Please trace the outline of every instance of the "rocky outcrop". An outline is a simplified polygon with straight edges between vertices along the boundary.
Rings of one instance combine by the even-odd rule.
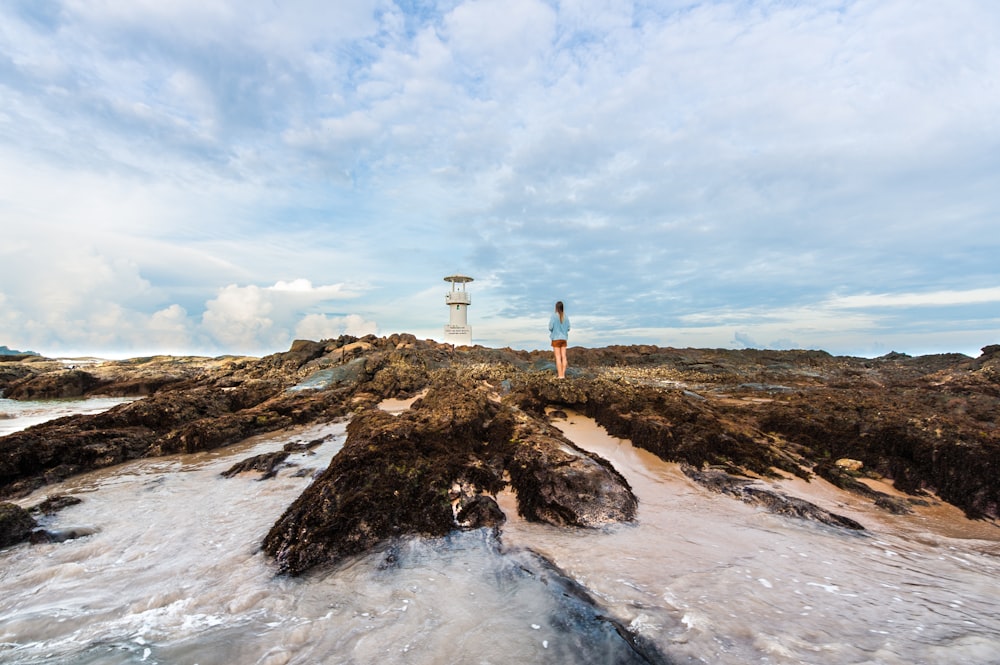
[[[517,493],[519,514],[529,520],[569,526],[594,527],[633,520],[637,509],[637,501],[627,481],[606,461],[573,445],[556,430],[522,413],[516,413],[517,422],[514,431],[516,445],[512,446],[507,468],[512,486]]]
[[[293,425],[342,417],[352,405],[348,402],[358,382],[321,391],[288,391],[301,378],[304,367],[332,344],[309,343],[285,354],[274,354],[255,363],[225,359],[208,361],[201,371],[188,367],[188,373],[198,378],[175,381],[141,400],[123,404],[101,414],[58,419],[0,438],[0,497],[21,496],[49,482],[55,482],[75,474],[146,456],[207,450],[241,441],[252,435],[278,430]],[[118,375],[118,386],[127,381],[127,375]],[[145,363],[137,363],[141,373],[148,371]],[[49,374],[61,376],[60,369]]]
[[[25,400],[81,397],[101,384],[100,380],[95,376],[85,371],[77,369],[68,369],[60,371],[47,373],[14,383],[5,390],[5,396],[11,399]]]
[[[527,518],[578,529],[631,520],[636,503],[626,482],[605,461],[577,449],[545,421],[546,407],[571,407],[593,417],[611,433],[668,460],[689,465],[695,475],[713,471],[730,478],[766,478],[791,473],[808,480],[820,476],[890,512],[901,513],[922,501],[947,500],[973,516],[996,517],[1000,514],[1000,345],[986,346],[978,359],[956,354],[913,357],[896,353],[873,359],[837,357],[824,352],[692,349],[627,346],[570,350],[571,380],[554,380],[549,353],[445,345],[404,335],[295,342],[289,351],[261,358],[173,359],[158,357],[72,368],[39,358],[1,364],[19,370],[0,374],[7,389],[34,390],[33,396],[77,390],[87,395],[114,390],[146,397],[99,415],[60,419],[0,439],[0,497],[15,496],[72,474],[144,456],[207,450],[291,426],[353,416],[344,448],[272,528],[264,545],[283,570],[294,573],[372,548],[405,533],[439,535],[455,529],[497,528],[505,519],[493,497],[505,487],[516,493],[518,513]],[[779,513],[853,527],[759,483],[731,482],[723,494]],[[412,397],[427,391],[407,412],[394,416],[374,408],[384,398]],[[893,484],[904,498],[870,490],[864,476]],[[275,459],[253,461],[267,473]],[[835,464],[841,458],[855,461],[849,468]]]
[[[210,359],[206,358],[157,356],[153,357],[114,361],[82,360],[78,362],[53,360],[42,358],[28,358],[18,363],[4,363],[0,371],[0,389],[8,399],[33,400],[94,396],[143,396],[151,394],[166,386],[193,379],[199,376],[239,362],[230,358]]]
[[[525,518],[562,525],[593,526],[633,519],[637,501],[623,478],[607,463],[580,450],[546,424],[503,404],[490,386],[471,381],[454,372],[442,372],[432,382],[427,394],[398,416],[372,408],[357,413],[349,424],[347,442],[330,465],[274,525],[264,542],[264,549],[275,558],[281,570],[297,575],[314,566],[334,562],[408,534],[441,536],[457,528],[498,527],[505,519],[493,497],[509,484],[517,495],[518,510]]]

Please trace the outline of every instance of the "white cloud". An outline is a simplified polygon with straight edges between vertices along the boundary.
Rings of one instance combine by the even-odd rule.
[[[526,66],[532,57],[547,50],[554,35],[556,23],[556,15],[548,5],[537,0],[475,0],[458,5],[445,19],[446,33],[459,58],[463,60],[469,60],[484,73],[487,68],[496,73],[496,68]]]
[[[279,330],[275,330],[274,322],[270,315],[275,306],[264,289],[253,285],[242,287],[235,285],[229,285],[221,290],[217,298],[206,303],[206,309],[202,317],[202,325],[206,332],[220,342],[222,346],[241,350],[257,348],[263,341],[264,345],[280,345],[286,336]]]
[[[357,337],[378,333],[378,325],[373,321],[367,321],[363,317],[354,314],[341,317],[332,317],[320,314],[311,314],[304,317],[297,325],[295,329],[295,338],[300,339],[320,340],[337,338],[342,335],[349,335]]]
[[[919,293],[896,293],[870,294],[836,297],[827,304],[833,308],[854,309],[952,306],[978,304],[1000,303],[1000,287],[963,290],[944,290]]]
[[[243,353],[260,353],[287,346],[294,337],[320,339],[363,331],[367,334],[374,331],[376,324],[356,315],[332,317],[321,313],[303,313],[332,301],[351,296],[342,284],[314,286],[306,278],[289,281],[280,281],[269,287],[230,285],[220,290],[217,297],[206,303],[201,328],[216,341],[221,348],[231,348]]]
[[[146,328],[148,339],[148,348],[157,350],[161,353],[182,353],[194,347],[195,330],[194,323],[189,317],[185,309],[177,304],[173,304],[168,307],[153,313]]]

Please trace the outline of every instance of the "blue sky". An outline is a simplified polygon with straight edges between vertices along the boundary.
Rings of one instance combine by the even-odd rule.
[[[547,320],[555,299],[563,299],[572,321],[571,346],[645,343],[681,347],[817,348],[840,354],[964,352],[1000,341],[1000,4],[993,0],[755,1],[485,0],[439,2],[279,0],[6,0],[0,14],[0,344],[55,355],[131,356],[150,353],[263,354],[286,349],[292,339],[403,332],[441,340],[447,317],[444,275],[471,274],[469,319],[477,343],[530,349],[547,347]]]

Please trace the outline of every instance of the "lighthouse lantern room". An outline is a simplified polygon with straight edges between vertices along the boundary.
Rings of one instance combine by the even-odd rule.
[[[473,281],[472,277],[456,274],[444,278],[444,281],[451,283],[451,290],[446,293],[446,303],[449,309],[449,322],[444,328],[446,342],[458,345],[472,345],[472,332],[467,320],[467,313],[468,307],[471,303],[471,295],[466,289],[466,284]]]

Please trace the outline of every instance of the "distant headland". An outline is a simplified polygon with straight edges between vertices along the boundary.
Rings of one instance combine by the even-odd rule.
[[[36,352],[32,351],[20,351],[11,349],[5,345],[0,345],[0,356],[40,356],[40,354]]]

